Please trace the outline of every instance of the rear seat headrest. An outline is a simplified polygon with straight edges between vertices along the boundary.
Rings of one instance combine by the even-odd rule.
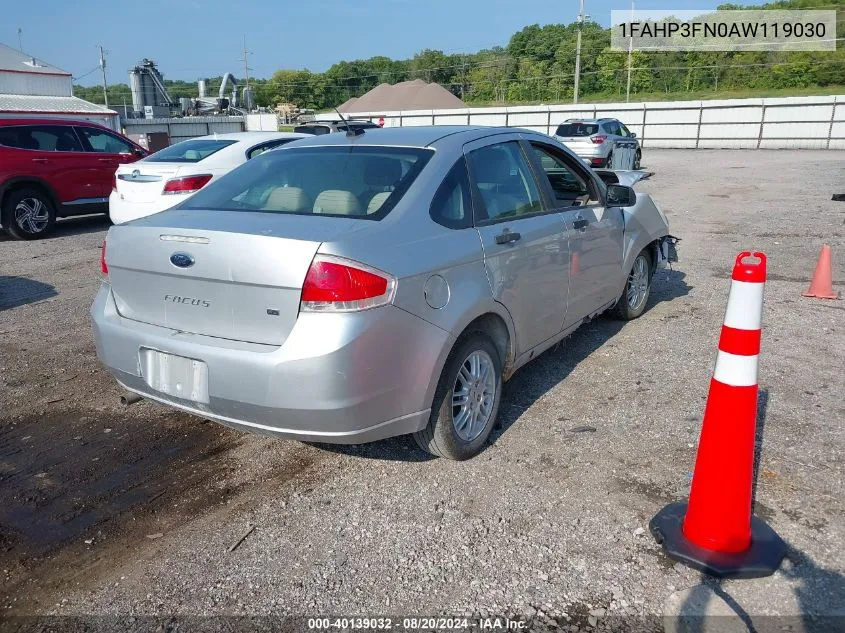
[[[359,200],[352,192],[343,190],[327,190],[320,193],[315,201],[313,208],[313,213],[319,213],[339,215],[364,215],[364,211]]]

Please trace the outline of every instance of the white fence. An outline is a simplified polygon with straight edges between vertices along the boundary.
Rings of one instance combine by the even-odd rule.
[[[244,116],[208,116],[206,117],[165,118],[141,119],[123,119],[121,123],[125,134],[141,134],[159,132],[164,132],[169,135],[171,144],[184,140],[216,133],[222,133],[239,132],[244,130]]]
[[[460,124],[522,127],[553,135],[558,124],[570,118],[594,118],[607,117],[619,119],[637,136],[644,147],[681,148],[766,148],[845,149],[845,96],[835,96],[741,99],[700,101],[579,104],[470,108],[466,109],[352,113],[352,117],[376,120],[384,116],[385,127]]]

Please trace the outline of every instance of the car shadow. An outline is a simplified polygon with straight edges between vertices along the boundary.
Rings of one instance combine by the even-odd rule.
[[[625,326],[625,322],[601,317],[579,328],[565,340],[537,357],[517,372],[504,386],[496,425],[488,441],[488,446],[498,440],[515,421],[519,419],[532,404],[565,379],[578,364],[609,340]],[[376,460],[419,462],[434,459],[431,455],[417,447],[413,439],[407,435],[367,444],[348,445],[313,443],[313,445],[328,451]],[[657,304],[687,295],[692,287],[685,282],[686,275],[682,271],[665,269],[655,272],[655,283],[645,314]]]
[[[38,241],[43,241],[58,238],[97,232],[106,230],[112,225],[107,215],[99,214],[57,219],[52,231],[45,237]],[[0,242],[7,241],[13,241],[13,239],[6,231],[0,230]]]
[[[32,303],[57,296],[58,294],[54,286],[38,281],[22,277],[0,275],[0,311]]]

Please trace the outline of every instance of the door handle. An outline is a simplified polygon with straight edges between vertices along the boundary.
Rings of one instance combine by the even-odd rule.
[[[32,162],[36,163],[45,164],[49,163],[49,159],[45,158],[34,158],[33,157]]]
[[[517,232],[512,232],[506,228],[502,233],[496,236],[495,239],[496,243],[501,245],[517,241],[521,239],[521,234]]]
[[[576,219],[573,223],[573,225],[576,230],[580,230],[582,231],[586,229],[589,223],[588,220],[584,219]]]
[[[114,159],[106,158],[99,158],[98,161],[101,162],[107,163],[116,164],[116,161]]]

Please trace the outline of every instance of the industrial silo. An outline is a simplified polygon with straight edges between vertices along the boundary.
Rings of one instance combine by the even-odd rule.
[[[248,111],[252,111],[254,107],[254,96],[253,89],[247,86],[243,88],[242,93],[242,98],[241,107]]]
[[[143,74],[137,67],[129,70],[129,80],[132,99],[133,109],[137,112],[143,112],[145,103],[144,101],[143,80]]]

